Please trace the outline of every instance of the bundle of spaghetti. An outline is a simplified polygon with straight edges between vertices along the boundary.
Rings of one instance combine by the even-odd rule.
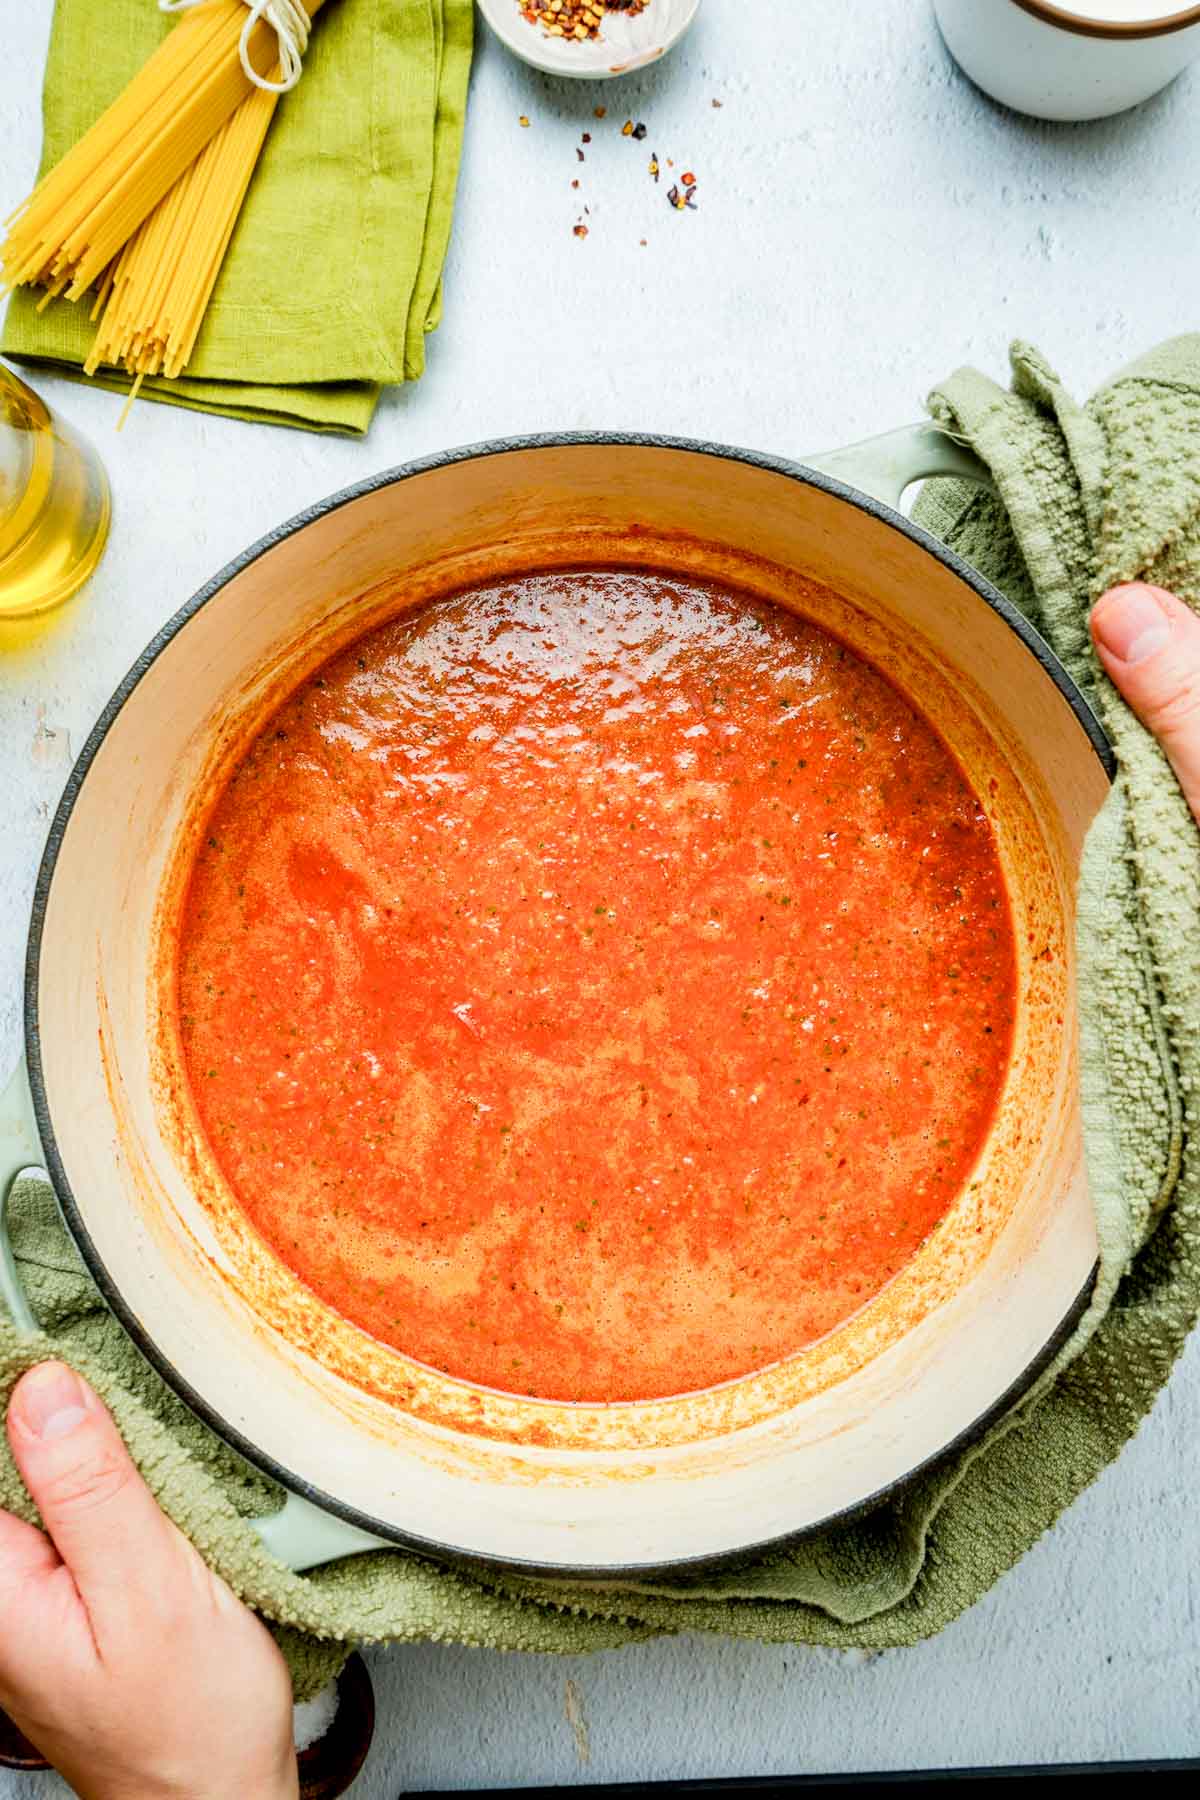
[[[247,17],[245,0],[206,0],[187,11],[123,92],[8,220],[9,232],[0,250],[0,273],[4,289],[27,283],[45,285],[50,296],[77,300],[102,277],[129,240],[251,94],[258,92],[242,64],[242,39]],[[264,69],[278,61],[278,38],[272,23],[259,15],[245,40],[252,67]],[[322,0],[309,0],[308,12],[315,12]]]
[[[177,377],[188,363],[279,96],[273,91],[255,88],[208,142],[205,148],[133,235],[103,277],[91,315],[101,320],[84,368],[91,375],[102,364],[120,366],[135,376],[134,395],[147,374]]]

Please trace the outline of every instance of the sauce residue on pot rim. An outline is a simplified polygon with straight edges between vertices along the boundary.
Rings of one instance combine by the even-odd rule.
[[[277,1256],[323,1299],[376,1338],[454,1377],[559,1401],[637,1400],[693,1391],[752,1372],[819,1339],[861,1308],[909,1260],[953,1203],[990,1129],[1011,1050],[1017,961],[997,847],[984,811],[943,739],[882,674],[813,622],[708,583],[616,569],[544,573],[479,587],[377,628],[318,670],[265,724],[217,798],[185,894],[178,955],[180,1030],[196,1112],[232,1194]]]

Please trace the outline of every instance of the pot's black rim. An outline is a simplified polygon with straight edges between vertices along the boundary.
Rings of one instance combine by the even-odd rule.
[[[487,1555],[398,1528],[340,1500],[258,1448],[216,1410],[158,1348],[114,1283],[91,1237],[61,1160],[48,1104],[38,1026],[39,963],[49,895],[61,846],[85,778],[116,718],[156,659],[209,600],[264,554],[323,517],[370,494],[438,470],[489,457],[579,447],[662,449],[747,465],[819,489],[901,533],[949,570],[1006,623],[1060,691],[1110,781],[1116,773],[1115,757],[1101,725],[1056,655],[1009,600],[945,545],[891,507],[838,480],[799,463],[743,449],[664,435],[609,432],[568,432],[487,441],[435,454],[363,479],[300,512],[242,552],[199,589],[152,638],[105,705],[75,762],[52,821],[36,880],[26,958],[24,1020],[30,1091],[47,1170],[66,1224],[102,1296],[142,1355],[199,1419],[269,1478],[333,1515],[399,1547],[460,1564],[562,1581],[631,1579],[725,1567],[773,1549],[781,1549],[863,1515],[983,1435],[1046,1371],[1087,1307],[1095,1281],[1095,1268],[1047,1343],[995,1403],[940,1450],[857,1503],[802,1528],[720,1551],[676,1560],[618,1565],[556,1564]]]

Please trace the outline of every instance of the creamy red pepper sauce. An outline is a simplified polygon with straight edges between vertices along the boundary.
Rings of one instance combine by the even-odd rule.
[[[944,741],[882,674],[812,622],[709,585],[625,570],[546,573],[477,589],[376,629],[309,679],[263,728],[218,799],[191,874],[181,930],[179,992],[182,1042],[200,1122],[231,1189],[263,1239],[314,1292],[370,1334],[453,1376],[520,1394],[588,1401],[643,1399],[699,1389],[751,1372],[820,1338],[865,1304],[907,1262],[952,1204],[988,1134],[1011,1047],[1015,983],[1014,937],[996,846],[985,813]]]

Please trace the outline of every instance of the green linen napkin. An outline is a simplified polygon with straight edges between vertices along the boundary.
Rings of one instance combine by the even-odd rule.
[[[357,434],[367,431],[382,385],[416,379],[424,368],[424,338],[440,319],[441,272],[449,238],[472,48],[473,0],[327,0],[314,25],[300,85],[280,101],[186,375],[174,381],[148,377],[140,392],[151,399],[247,419]],[[43,172],[61,157],[132,77],[173,23],[149,0],[57,0],[43,92]],[[78,380],[93,334],[86,303],[56,302],[39,314],[37,291],[19,288],[11,297],[0,348],[18,361],[53,366]],[[104,370],[91,379],[124,393],[130,380],[122,371]]]
[[[1098,670],[1087,640],[1089,601],[1114,580],[1146,575],[1200,605],[1200,335],[1168,344],[1121,375],[1080,410],[1033,351],[1017,346],[1010,394],[971,370],[958,373],[932,397],[933,414],[990,463],[1001,499],[957,483],[934,483],[922,498],[922,520],[1000,584],[1038,625],[1095,703],[1117,748],[1121,773],[1086,843],[1079,898],[1080,1005],[1086,1150],[1101,1244],[1101,1273],[1090,1310],[1038,1388],[984,1438],[866,1517],[724,1572],[604,1591],[437,1565],[396,1550],[296,1576],[270,1560],[244,1520],[272,1506],[275,1491],[192,1418],[144,1363],[104,1308],[66,1237],[46,1188],[28,1183],[16,1198],[14,1232],[19,1263],[45,1334],[24,1340],[0,1317],[0,1396],[23,1369],[53,1351],[73,1361],[104,1393],[161,1504],[233,1586],[276,1625],[303,1697],[340,1665],[349,1643],[426,1638],[513,1649],[582,1651],[685,1628],[766,1640],[877,1649],[910,1645],[939,1630],[976,1600],[1025,1552],[1132,1437],[1163,1385],[1200,1308],[1200,840],[1165,759]],[[0,1452],[0,1505],[33,1516],[6,1449]]]

